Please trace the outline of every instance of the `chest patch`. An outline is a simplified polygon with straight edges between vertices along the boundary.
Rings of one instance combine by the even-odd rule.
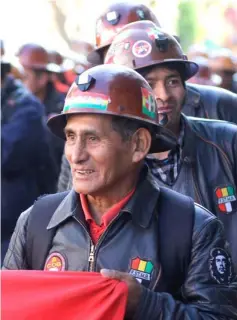
[[[47,259],[44,267],[44,271],[65,271],[66,267],[66,260],[62,254],[57,252],[54,252],[50,254]]]
[[[132,259],[131,262],[129,273],[130,274],[136,278],[139,282],[145,284],[149,284],[151,280],[151,277],[154,267],[153,263],[151,261],[143,260],[138,257]]]
[[[236,194],[235,189],[231,186],[227,186],[225,187],[219,187],[215,189],[215,193],[217,201],[218,209],[222,212],[227,214],[233,212],[231,211],[235,211],[237,208]]]

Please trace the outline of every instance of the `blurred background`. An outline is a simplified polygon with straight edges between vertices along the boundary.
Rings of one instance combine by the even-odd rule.
[[[13,56],[20,46],[25,43],[30,42],[38,43],[50,50],[55,50],[59,51],[63,54],[67,54],[69,49],[77,52],[77,40],[82,40],[95,43],[95,20],[103,6],[105,6],[111,1],[107,0],[58,0],[54,1],[44,0],[23,0],[19,1],[13,0],[2,1],[1,9],[0,30],[0,38],[4,40],[5,48],[9,55]],[[237,0],[144,0],[143,2],[152,8],[155,12],[162,26],[168,31],[180,36],[182,46],[186,52],[190,45],[196,43],[203,44],[210,50],[222,47],[230,48],[237,56]]]

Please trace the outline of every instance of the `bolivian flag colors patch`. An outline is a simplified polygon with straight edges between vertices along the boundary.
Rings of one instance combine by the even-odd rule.
[[[232,186],[229,186],[225,187],[221,187],[223,188],[218,187],[215,191],[215,195],[216,193],[218,207],[220,211],[225,213],[229,213],[237,209],[237,207],[236,194],[234,189]]]
[[[157,118],[156,117],[157,109],[155,100],[151,92],[149,91],[145,88],[141,88],[142,94],[142,110],[143,114],[144,114],[153,119]]]
[[[75,97],[71,95],[68,99],[66,99],[64,108],[63,112],[66,112],[72,109],[87,109],[85,108],[91,109],[95,109],[103,111],[106,111],[108,106],[109,101],[109,97],[107,95],[91,92],[80,92],[80,95]]]
[[[133,276],[141,283],[144,281],[148,281],[149,283],[151,280],[151,275],[154,268],[154,266],[152,262],[151,261],[143,260],[138,257],[133,259],[132,258],[129,274],[131,274]]]

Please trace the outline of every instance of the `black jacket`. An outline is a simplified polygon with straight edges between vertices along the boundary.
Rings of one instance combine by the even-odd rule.
[[[138,185],[134,194],[130,200],[108,227],[96,246],[94,247],[90,238],[78,195],[72,190],[53,214],[47,228],[56,228],[56,233],[53,240],[49,255],[59,254],[64,258],[66,270],[91,271],[99,271],[103,268],[113,269],[140,275],[138,267],[133,266],[133,261],[139,259],[144,263],[150,261],[148,283],[144,284],[142,295],[137,314],[134,319],[142,320],[163,319],[167,320],[176,319],[224,320],[237,318],[237,287],[236,278],[227,249],[222,225],[215,217],[202,207],[195,205],[190,261],[184,281],[179,289],[179,293],[160,290],[159,285],[163,277],[162,266],[160,261],[157,226],[159,215],[157,208],[161,191],[155,179],[147,175]],[[4,264],[4,269],[27,269],[25,252],[26,246],[26,234],[28,218],[31,212],[31,208],[22,214],[18,221]],[[217,271],[216,256],[222,253],[226,262],[225,271]],[[169,234],[170,242],[173,234]],[[162,192],[167,192],[165,188]]]
[[[189,196],[216,215],[223,223],[225,228],[227,239],[230,243],[233,260],[237,266],[237,167],[237,126],[223,121],[192,118],[183,117],[185,126],[184,143],[182,153],[182,165],[178,176],[173,185],[168,185],[161,181],[157,175],[159,185],[168,187],[176,191]],[[149,165],[149,158],[146,163]]]
[[[187,84],[186,87],[187,88],[186,99],[182,111],[185,115],[189,116],[202,118],[223,120],[231,122],[237,124],[237,94],[231,92],[227,90],[210,86],[201,85],[193,84]]]

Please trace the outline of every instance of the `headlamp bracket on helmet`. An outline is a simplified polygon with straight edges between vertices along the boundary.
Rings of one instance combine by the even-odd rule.
[[[118,24],[121,15],[118,12],[114,11],[110,11],[112,12],[108,12],[106,15],[106,19],[111,25],[115,25]]]
[[[159,34],[158,33],[158,37],[155,40],[156,45],[160,52],[164,52],[168,51],[168,43],[169,41],[167,37],[163,35]]]
[[[83,73],[77,77],[76,81],[75,81],[81,91],[87,91],[91,86],[92,85],[94,84],[96,80],[91,76],[87,73]]]

